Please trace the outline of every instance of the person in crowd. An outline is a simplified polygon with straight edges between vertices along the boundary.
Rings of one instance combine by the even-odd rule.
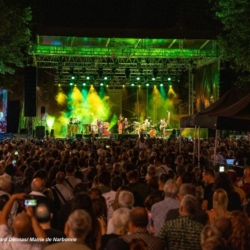
[[[139,150],[145,150],[147,147],[147,143],[145,139],[144,138],[144,134],[141,132],[140,131],[139,138],[137,141],[137,145],[135,146],[137,146]]]
[[[135,238],[136,239],[132,239],[129,245],[130,245],[130,250],[146,250],[150,249],[148,247],[148,245],[143,239]]]
[[[201,250],[200,239],[200,235],[203,228],[203,225],[191,219],[190,217],[195,214],[198,208],[197,202],[196,198],[192,195],[186,194],[182,200],[179,211],[180,215],[177,219],[171,220],[166,222],[162,228],[159,234],[160,238],[165,242],[165,246],[169,249],[174,250],[196,250],[194,249]]]
[[[241,206],[242,205],[246,204],[246,195],[244,191],[239,187],[237,185],[237,174],[235,170],[231,169],[230,168],[227,172],[227,173],[229,176],[231,178],[234,190],[236,192],[239,194],[241,202]]]
[[[110,183],[111,177],[109,172],[105,171],[101,172],[98,176],[98,184],[97,188],[100,189],[102,194],[103,194],[110,191],[111,190]]]
[[[14,218],[12,226],[13,230],[13,234],[11,234],[11,228],[9,228],[7,223],[10,212],[13,205],[15,201],[19,201],[24,202],[25,197],[25,193],[20,193],[16,194],[13,194],[7,202],[4,207],[1,214],[0,219],[0,239],[13,239],[14,237],[18,240],[15,241],[11,240],[0,240],[0,249],[5,250],[23,249],[38,250],[42,250],[45,245],[46,239],[46,234],[39,224],[35,216],[34,216],[32,207],[26,207],[24,212],[19,214]],[[34,237],[40,238],[40,242],[32,241],[22,241],[21,239],[25,238]]]
[[[44,195],[43,192],[45,188],[45,181],[43,179],[39,178],[35,178],[32,180],[31,187],[31,192],[29,194],[30,197],[35,197],[33,198],[37,199],[37,203],[43,203],[47,205],[48,205],[52,212],[53,214],[55,210],[55,206],[53,200],[52,200]]]
[[[94,199],[92,200],[93,206],[93,210],[94,214],[98,221],[100,225],[101,229],[101,233],[102,235],[106,234],[107,228],[107,209],[105,200],[103,196],[101,194],[100,197],[98,199]]]
[[[34,214],[38,222],[41,227],[45,232],[47,236],[48,237],[52,239],[52,241],[48,241],[48,244],[52,244],[57,242],[60,240],[55,240],[55,238],[61,239],[65,238],[65,236],[63,232],[59,230],[52,228],[51,227],[51,220],[53,215],[50,210],[48,206],[46,204],[42,204],[42,203],[36,206],[34,210]]]
[[[238,183],[238,187],[240,187],[245,193],[248,199],[249,197],[250,199],[250,167],[246,167],[244,170],[244,173],[241,179]]]
[[[248,219],[247,215],[240,211],[233,211],[230,218],[232,223],[232,231],[233,231],[229,239],[229,242],[234,249],[250,249],[250,223]]]
[[[73,193],[63,184],[65,180],[65,173],[61,172],[57,172],[55,180],[56,180],[56,183],[51,189],[53,193],[54,197],[55,205],[58,210],[60,209],[61,205],[65,204],[66,203],[72,199],[73,199]]]
[[[121,250],[130,249],[130,244],[133,239],[142,239],[147,245],[149,250],[153,250],[157,249],[162,250],[164,249],[164,246],[162,242],[159,238],[152,236],[147,230],[148,221],[148,217],[147,213],[145,209],[141,207],[138,207],[133,209],[130,213],[129,220],[129,231],[130,233],[119,238],[114,239],[109,241],[106,248],[108,250]]]
[[[214,192],[213,197],[213,209],[209,210],[207,210],[207,213],[209,217],[209,222],[211,223],[218,218],[222,217],[229,218],[231,214],[227,209],[228,205],[228,197],[226,191],[222,189],[218,189]]]
[[[179,189],[175,181],[171,179],[166,182],[164,189],[165,196],[164,200],[154,204],[151,209],[152,218],[151,219],[151,223],[154,228],[155,234],[157,237],[164,223],[167,214],[170,209],[172,209],[179,208],[180,204],[180,202],[176,200],[176,199]]]
[[[202,204],[202,210],[212,209],[212,203],[209,207],[208,201],[213,194],[213,187],[215,180],[215,175],[213,170],[209,168],[204,170],[202,175],[203,179],[202,179],[204,183],[204,196]]]
[[[156,175],[159,176],[162,174],[168,174],[169,170],[170,170],[172,169],[167,166],[168,165],[163,164],[162,158],[161,156],[157,156],[154,161],[154,164],[156,168]]]
[[[118,199],[119,207],[124,207],[130,209],[132,209],[134,205],[134,196],[132,192],[128,191],[120,191]],[[108,221],[107,234],[113,233],[114,231],[113,218],[112,218]]]
[[[171,179],[169,174],[165,174],[163,173],[159,176],[158,177],[158,189],[155,193],[154,191],[154,194],[158,194],[162,197],[162,201],[163,200],[165,196],[164,189],[165,183],[170,179]]]
[[[87,245],[85,241],[86,238],[90,231],[91,231],[92,223],[90,215],[85,211],[81,209],[78,209],[71,213],[66,223],[64,233],[65,231],[65,234],[68,239],[72,239],[72,241],[65,241],[51,245],[46,247],[45,250],[58,250],[56,249],[65,250],[73,249],[76,250],[92,250]]]
[[[77,178],[74,177],[74,176],[76,169],[75,165],[73,163],[69,162],[66,166],[66,174],[64,184],[68,189],[72,192],[74,188],[74,186],[81,182],[81,180]]]
[[[192,195],[197,198],[196,188],[193,184],[185,183],[180,186],[179,192],[177,198],[180,201],[180,203],[185,196],[186,195]],[[190,218],[202,224],[202,225],[206,225],[208,222],[208,216],[205,211],[200,210],[199,207],[198,207],[195,212],[195,213],[190,216]],[[177,219],[180,214],[178,208],[174,209],[170,209],[167,214],[165,222],[166,221]]]
[[[238,193],[234,191],[234,189],[231,178],[230,177],[226,172],[220,172],[222,173],[218,173],[213,186],[213,192],[219,189],[223,189],[226,191],[228,199],[228,208],[227,206],[228,211],[238,210],[242,210],[240,197]],[[212,196],[208,198],[208,208],[210,208],[212,203],[213,198]]]
[[[115,199],[116,193],[119,187],[121,187],[123,185],[123,181],[121,177],[117,175],[112,178],[110,184],[111,190],[108,192],[102,194],[102,195],[105,199],[107,208],[107,221],[109,221],[109,220],[113,215],[112,203],[113,203]]]
[[[145,182],[143,182],[139,181],[139,172],[136,170],[132,170],[127,173],[127,178],[129,182],[126,186],[130,189],[133,194],[135,199],[135,203],[134,206],[143,206],[145,198],[146,198],[150,191],[150,186]]]
[[[130,211],[130,209],[126,208],[118,208],[114,213],[112,218],[114,229],[114,233],[102,235],[101,244],[101,246],[100,250],[105,250],[108,243],[111,239],[117,238],[128,233],[128,223]]]
[[[7,195],[10,199],[11,195],[10,194],[11,188],[12,182],[11,184],[11,179],[9,178],[5,175],[1,175],[0,178],[0,195]],[[8,221],[9,225],[11,225],[16,215],[18,207],[18,203],[16,202],[14,202],[10,212],[10,217],[9,215]]]

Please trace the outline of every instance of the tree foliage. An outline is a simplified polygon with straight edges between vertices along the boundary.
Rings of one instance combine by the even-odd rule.
[[[237,72],[238,76],[238,80],[237,85],[245,85],[249,83],[250,77],[250,0],[211,0],[215,14],[222,24],[222,29],[218,39],[219,46],[222,54],[223,59],[230,62],[233,69]]]
[[[31,32],[28,26],[30,21],[32,17],[30,8],[24,8],[17,4],[12,1],[6,0],[0,0],[0,82],[0,86],[6,85],[8,81],[9,76],[15,74],[15,67],[23,67],[26,56],[29,48]]]

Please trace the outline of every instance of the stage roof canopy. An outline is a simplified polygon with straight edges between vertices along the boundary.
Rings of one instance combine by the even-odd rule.
[[[219,56],[216,40],[200,39],[175,39],[153,38],[115,38],[93,37],[57,36],[37,35],[36,43],[30,53],[33,57],[33,63],[39,68],[51,68],[55,69],[55,83],[68,83],[73,73],[79,81],[86,81],[88,76],[92,81],[101,80],[105,76],[110,81],[116,84],[125,84],[128,80],[132,81],[139,77],[145,82],[151,80],[151,77],[156,79],[153,81],[165,81],[168,77],[177,78],[183,74],[187,69],[191,71],[217,61]]]

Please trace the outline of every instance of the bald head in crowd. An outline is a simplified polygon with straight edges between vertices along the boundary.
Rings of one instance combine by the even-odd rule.
[[[31,219],[26,213],[19,213],[14,220],[13,224],[14,236],[16,236],[18,238],[26,238],[30,236],[31,236],[32,232],[33,232],[32,228],[32,224]]]
[[[45,184],[44,180],[43,180],[40,178],[34,178],[32,181],[31,185],[31,189],[32,191],[43,192],[44,188],[45,188]]]

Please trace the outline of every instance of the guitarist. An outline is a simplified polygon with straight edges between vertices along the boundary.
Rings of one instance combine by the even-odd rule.
[[[127,134],[128,133],[128,129],[129,127],[127,118],[124,118],[123,122],[122,123],[122,130],[123,134]]]
[[[165,129],[167,126],[167,124],[164,118],[163,117],[160,121],[160,135],[163,137],[165,137]]]

